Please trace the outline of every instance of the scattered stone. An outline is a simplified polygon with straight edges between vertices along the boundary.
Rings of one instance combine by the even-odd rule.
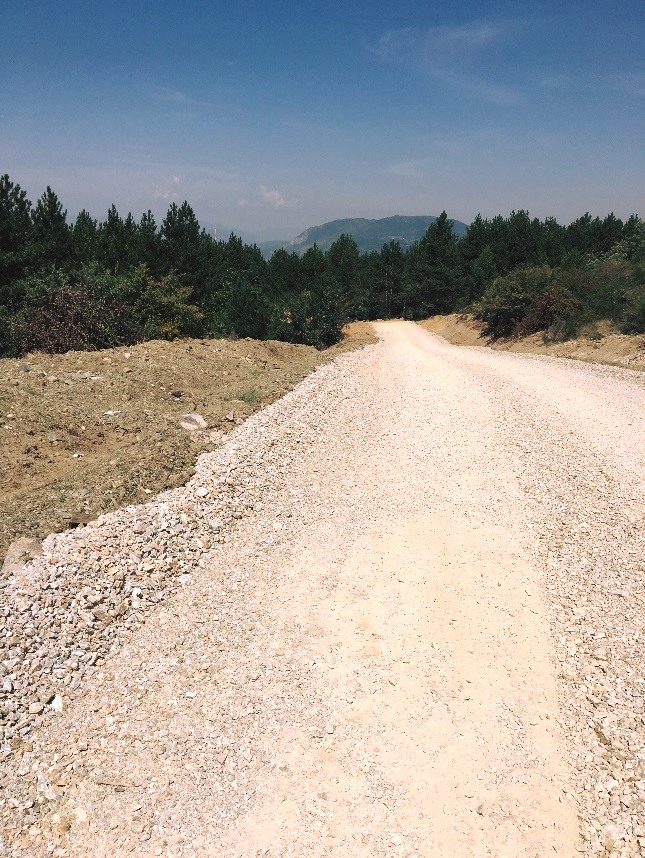
[[[63,711],[64,706],[63,699],[60,694],[56,694],[53,699],[49,705],[51,709],[55,712],[59,713]]]
[[[208,425],[207,421],[200,415],[196,413],[187,413],[182,415],[179,421],[180,427],[190,432],[196,431],[200,429],[206,429]]]

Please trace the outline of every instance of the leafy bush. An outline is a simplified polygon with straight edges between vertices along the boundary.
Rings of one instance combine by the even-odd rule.
[[[557,281],[572,293],[583,305],[587,319],[609,319],[615,322],[619,321],[623,310],[625,285],[631,269],[629,263],[619,260],[601,259],[584,268],[558,272]]]
[[[560,268],[538,267],[517,269],[504,277],[498,277],[487,287],[479,303],[472,308],[476,316],[486,322],[485,333],[494,338],[522,337],[543,330],[548,339],[560,341],[574,336],[582,325],[600,319],[608,319],[620,324],[625,332],[645,332],[644,268],[624,258],[608,255],[588,262],[583,268]]]
[[[645,221],[639,220],[634,222],[633,228],[630,232],[623,240],[619,242],[608,252],[607,257],[611,259],[628,260],[636,264],[645,262]]]
[[[261,339],[266,338],[269,313],[268,304],[261,287],[252,277],[244,273],[231,276],[233,278],[225,290],[222,313],[219,322],[222,329],[222,333],[228,336],[247,337]]]
[[[10,326],[11,318],[10,314],[5,308],[0,306],[0,355],[9,356],[13,356],[18,352],[12,335]]]
[[[322,271],[316,277],[310,289],[304,291],[287,301],[277,302],[273,307],[268,330],[268,337],[313,346],[319,349],[331,346],[342,338],[342,330],[346,321],[345,304],[338,282],[331,271]]]
[[[140,287],[138,295],[132,305],[133,314],[142,328],[144,339],[163,339],[170,340],[180,337],[194,337],[202,335],[204,314],[191,300],[193,291],[188,287],[179,285],[176,278],[172,275],[156,279],[149,276],[144,265],[134,273]]]
[[[576,334],[580,319],[583,305],[566,290],[555,284],[536,296],[523,319],[517,323],[513,331],[513,336],[522,337],[540,331],[546,331],[549,339],[559,341],[565,340]]]
[[[24,309],[9,322],[9,329],[12,341],[17,351],[23,353],[34,350],[55,353],[73,350],[92,350],[133,343],[141,338],[138,329],[132,322],[127,312],[108,305],[101,296],[94,294],[86,287],[61,284],[47,294],[41,305],[32,310]]]
[[[541,295],[547,291],[552,281],[552,269],[547,266],[517,269],[504,277],[498,277],[487,287],[475,311],[476,316],[486,323],[485,334],[495,339],[513,336],[522,321]]]
[[[21,281],[18,286],[23,296],[22,309],[6,321],[10,345],[5,344],[5,353],[23,353],[34,350],[56,353],[71,350],[91,350],[125,345],[153,338],[172,339],[179,336],[200,335],[202,315],[200,310],[190,302],[190,289],[179,286],[172,276],[159,279],[150,278],[144,266],[122,275],[115,275],[94,265],[83,268],[79,273],[70,275],[54,270]]]

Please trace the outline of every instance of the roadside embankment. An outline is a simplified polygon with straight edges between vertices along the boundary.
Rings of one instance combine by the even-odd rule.
[[[466,346],[486,346],[496,350],[571,358],[588,362],[645,370],[645,335],[622,335],[609,321],[602,321],[583,329],[577,338],[561,342],[546,341],[543,332],[516,339],[491,341],[483,333],[485,324],[465,314],[454,314],[434,316],[419,322],[420,326],[443,337],[452,344]]]
[[[130,503],[140,503],[165,490],[184,484],[190,478],[197,454],[217,448],[228,431],[258,409],[282,396],[315,368],[342,353],[376,340],[368,322],[348,325],[342,342],[326,351],[277,341],[234,340],[204,340],[150,341],[131,347],[53,355],[34,352],[18,360],[0,359],[0,562],[12,542],[21,537],[42,537]],[[188,413],[202,419],[181,420]]]

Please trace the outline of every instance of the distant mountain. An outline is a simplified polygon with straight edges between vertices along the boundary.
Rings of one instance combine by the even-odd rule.
[[[309,229],[287,242],[264,242],[258,245],[267,258],[279,247],[301,255],[315,243],[322,251],[327,251],[332,243],[342,234],[349,234],[354,238],[361,252],[380,251],[383,245],[392,241],[398,241],[404,250],[423,236],[427,229],[437,218],[433,216],[404,216],[397,215],[380,219],[351,218],[335,220]],[[458,236],[464,236],[468,228],[467,224],[454,220],[454,233]]]

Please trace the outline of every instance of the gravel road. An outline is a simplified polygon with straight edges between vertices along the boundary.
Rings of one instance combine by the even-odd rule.
[[[554,359],[456,347],[408,322],[378,323],[380,342],[319,369],[290,393],[237,428],[218,451],[201,456],[192,482],[141,507],[127,507],[75,532],[48,538],[43,554],[26,573],[2,584],[7,650],[2,660],[4,745],[0,786],[0,853],[13,858],[155,856],[437,856],[637,856],[645,854],[645,787],[644,664],[645,378],[639,373]]]

